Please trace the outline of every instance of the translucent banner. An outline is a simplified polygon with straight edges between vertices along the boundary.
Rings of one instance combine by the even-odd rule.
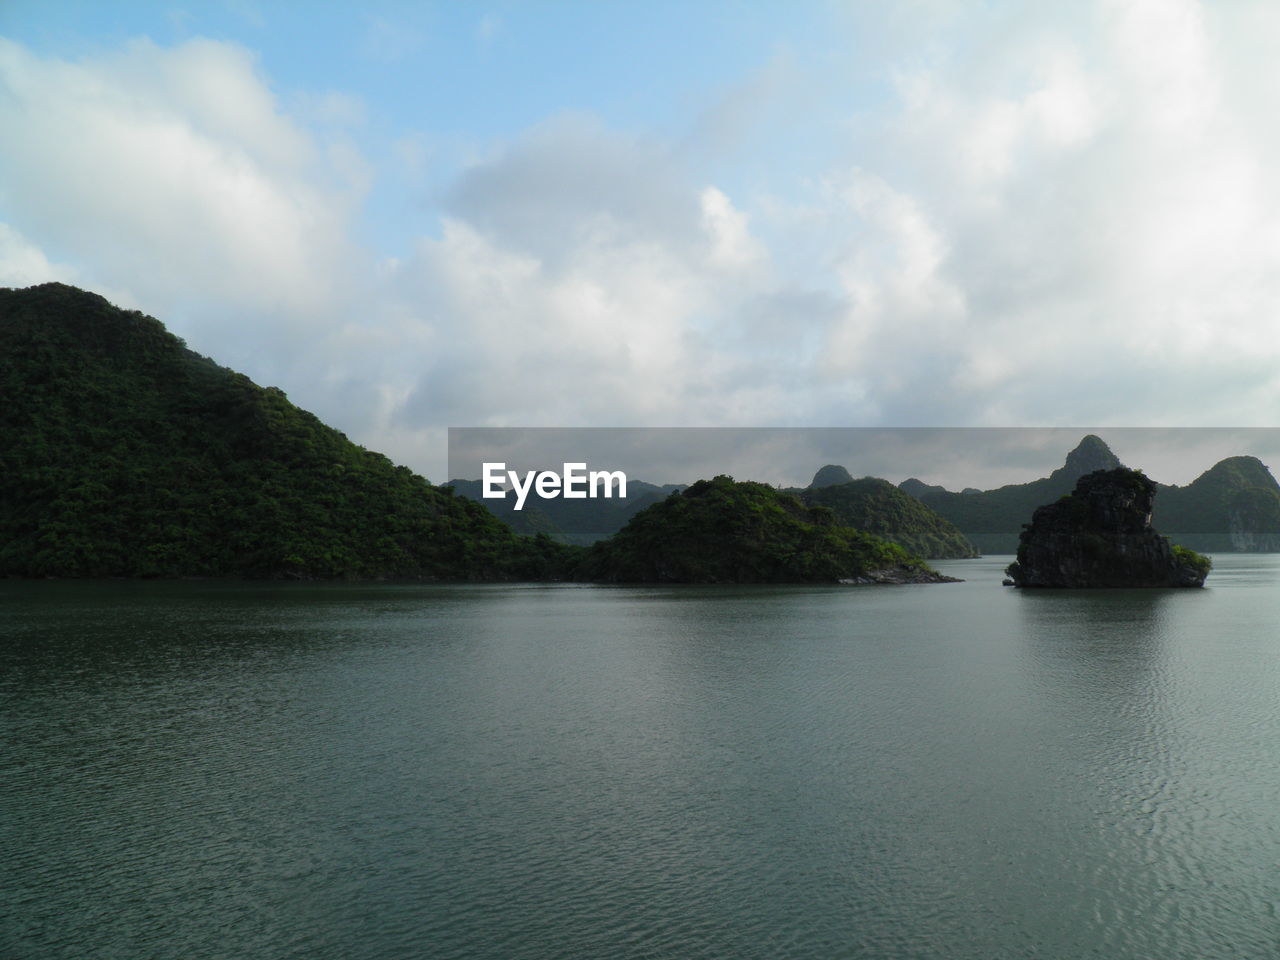
[[[520,530],[544,530],[569,541],[588,542],[610,534],[638,510],[698,480],[722,475],[765,483],[798,493],[873,477],[922,502],[959,528],[983,553],[1013,552],[1019,531],[1036,506],[1070,492],[1080,475],[1120,465],[1142,470],[1160,485],[1153,520],[1158,529],[1191,547],[1208,550],[1280,550],[1280,493],[1269,466],[1280,461],[1280,428],[1081,428],[450,428],[448,473],[457,493],[477,499]]]

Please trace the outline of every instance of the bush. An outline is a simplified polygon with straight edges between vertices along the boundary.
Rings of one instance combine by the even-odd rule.
[[[1198,553],[1180,545],[1172,545],[1173,557],[1181,564],[1190,567],[1203,576],[1207,576],[1212,567],[1212,561],[1210,557]]]

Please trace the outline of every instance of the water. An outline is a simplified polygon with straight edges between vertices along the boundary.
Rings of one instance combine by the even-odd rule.
[[[1221,555],[1206,591],[1020,592],[998,586],[1005,557],[942,564],[965,584],[893,588],[613,588],[570,586],[374,586],[0,583],[0,957],[27,958],[982,958],[1262,958],[1280,955],[1280,556]]]

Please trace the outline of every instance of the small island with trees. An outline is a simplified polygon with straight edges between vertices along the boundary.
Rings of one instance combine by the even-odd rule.
[[[577,569],[576,579],[610,582],[713,583],[819,583],[826,582],[907,583],[943,582],[953,580],[934,571],[916,554],[895,543],[840,523],[830,508],[803,504],[796,497],[759,482],[736,482],[726,475],[698,482],[637,514],[616,534],[591,546]]]

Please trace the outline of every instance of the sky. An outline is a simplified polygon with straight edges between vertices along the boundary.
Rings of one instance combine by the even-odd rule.
[[[285,393],[357,442],[443,481],[447,427],[1273,427],[1280,394],[1280,102],[1280,9],[1273,2],[1160,0],[1066,4],[978,2],[693,2],[172,3],[0,0],[0,286],[63,280],[159,318],[194,349]]]

